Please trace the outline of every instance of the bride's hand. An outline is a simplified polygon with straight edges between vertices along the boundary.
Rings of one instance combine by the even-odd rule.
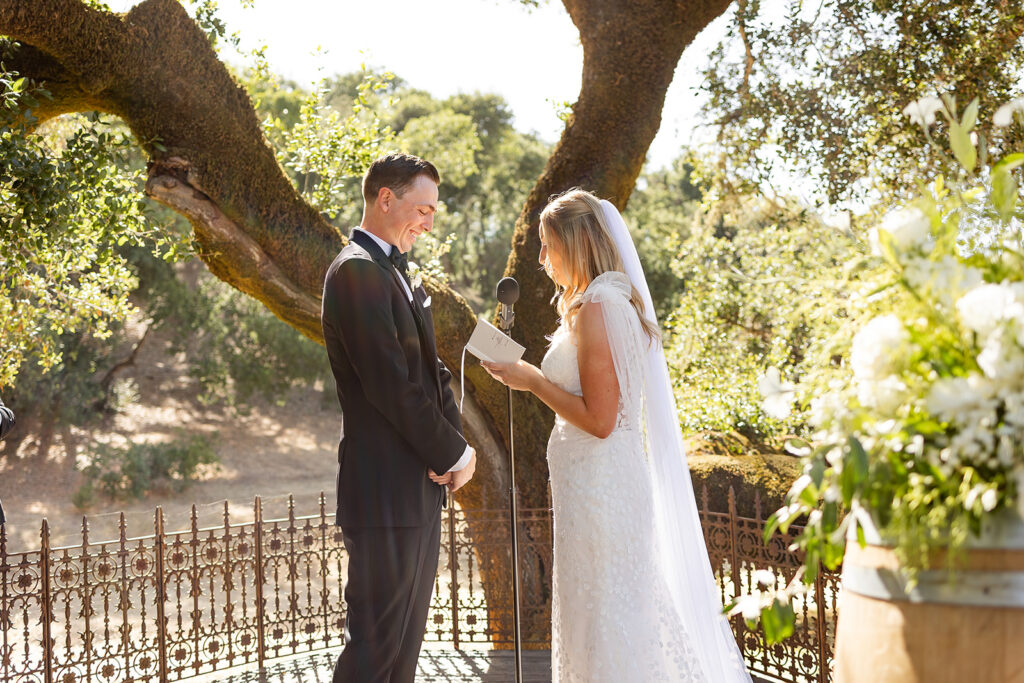
[[[524,391],[531,391],[537,379],[543,376],[539,368],[521,360],[515,363],[497,363],[481,361],[481,366],[495,379],[515,390]]]

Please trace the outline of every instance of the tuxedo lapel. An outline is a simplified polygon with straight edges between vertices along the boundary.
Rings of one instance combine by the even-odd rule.
[[[396,287],[400,290],[402,299],[408,302],[416,325],[420,344],[420,350],[425,360],[433,370],[435,385],[441,405],[445,404],[443,400],[437,357],[436,344],[434,340],[432,324],[428,325],[424,317],[424,311],[422,305],[425,299],[425,294],[421,286],[413,289],[409,282],[409,289],[413,295],[413,299],[409,302],[401,276],[392,264],[379,245],[367,234],[361,230],[353,230],[350,239],[365,250],[373,259],[379,265],[391,274]]]

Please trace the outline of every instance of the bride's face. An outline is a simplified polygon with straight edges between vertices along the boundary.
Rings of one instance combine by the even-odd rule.
[[[563,257],[560,247],[553,235],[547,234],[542,223],[539,228],[541,247],[539,261],[550,278],[559,286],[568,287],[570,282],[566,271]]]

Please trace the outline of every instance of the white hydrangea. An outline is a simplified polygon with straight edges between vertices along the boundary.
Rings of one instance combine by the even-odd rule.
[[[973,374],[966,378],[942,378],[933,383],[926,398],[926,407],[929,413],[943,420],[956,423],[966,424],[979,415],[986,417],[993,415],[999,401],[995,398],[996,386],[984,377]]]
[[[964,325],[969,329],[983,336],[989,336],[1002,322],[1015,321],[1020,325],[1024,325],[1024,283],[1004,283],[997,284],[982,284],[970,290],[957,301],[956,308]]]
[[[1017,336],[1005,330],[990,335],[986,340],[982,349],[977,358],[978,365],[988,378],[1010,386],[1019,386],[1024,375],[1024,354],[1016,340]]]
[[[908,283],[916,290],[930,292],[942,304],[947,308],[952,307],[957,299],[965,293],[982,284],[982,273],[976,269],[964,265],[953,256],[947,255],[938,261],[922,258],[911,259],[905,266],[904,273]]]
[[[872,408],[881,414],[892,414],[909,398],[907,385],[895,375],[890,376],[875,380],[861,381],[857,383],[857,394],[859,402],[865,407]]]
[[[891,237],[893,244],[898,251],[905,252],[918,247],[927,247],[931,240],[931,221],[921,210],[915,207],[904,207],[888,214],[884,217],[880,226],[872,229],[869,233],[869,242],[875,255],[883,255],[880,235],[882,231]]]
[[[901,320],[896,315],[884,315],[872,319],[854,336],[851,353],[851,365],[857,382],[866,382],[884,379],[891,375],[903,347],[909,340],[909,336]]]

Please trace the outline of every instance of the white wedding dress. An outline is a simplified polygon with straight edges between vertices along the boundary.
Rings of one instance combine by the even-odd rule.
[[[599,439],[557,417],[547,450],[553,506],[554,544],[552,623],[552,669],[554,683],[621,683],[750,681],[723,617],[704,613],[681,615],[669,584],[656,522],[654,469],[650,461],[650,440],[646,437],[644,367],[649,342],[629,301],[631,280],[622,273],[607,272],[591,281],[583,300],[601,305],[621,391],[617,427],[607,439]],[[565,391],[582,396],[575,339],[564,325],[557,330],[540,368],[546,377]],[[697,574],[711,580],[704,546],[687,553],[698,568],[701,556],[708,569]],[[696,652],[697,647],[708,647],[708,634],[717,628],[728,633],[717,636],[711,652]]]

